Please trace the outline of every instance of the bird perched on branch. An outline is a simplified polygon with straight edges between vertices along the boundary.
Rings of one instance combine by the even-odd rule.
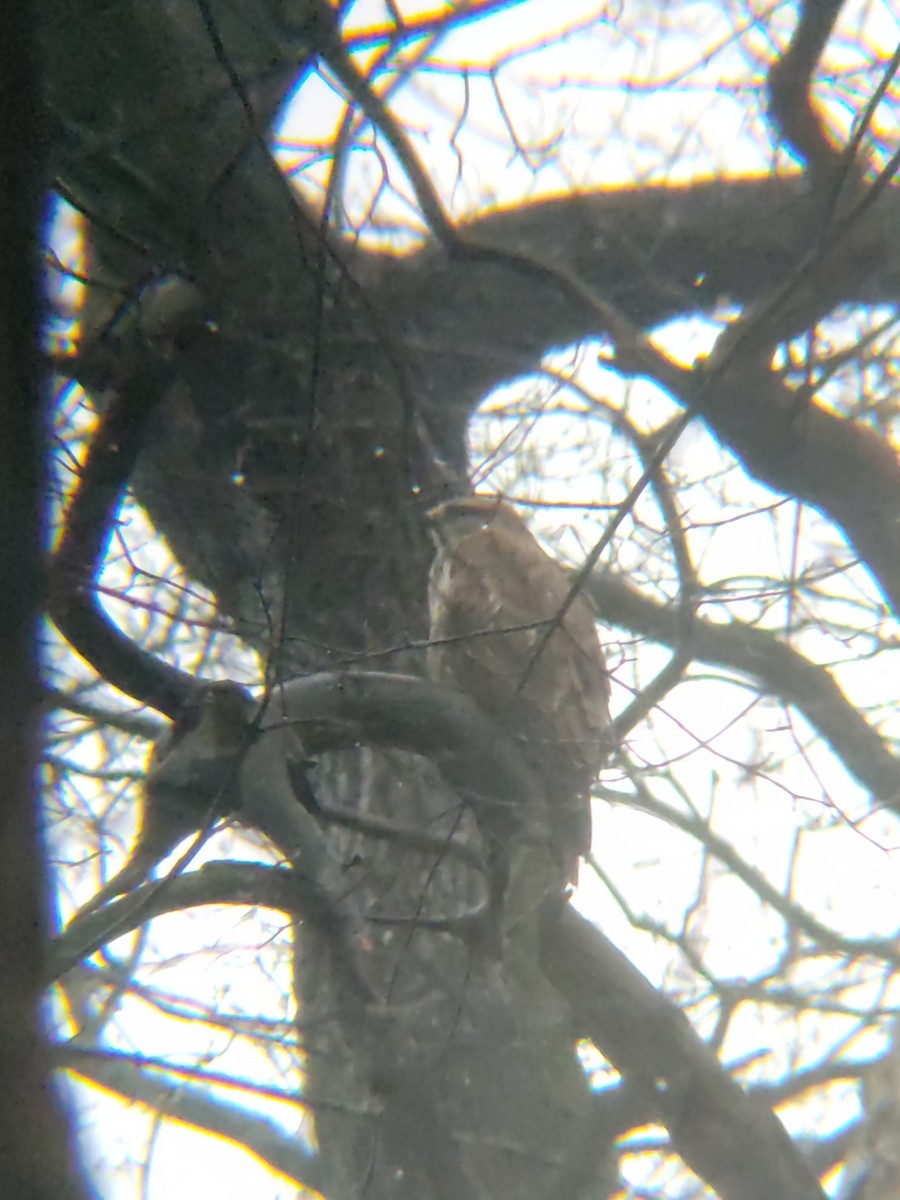
[[[255,706],[250,696],[237,684],[227,681],[202,686],[167,732],[154,744],[143,785],[144,801],[140,830],[126,865],[91,900],[85,911],[93,911],[113,898],[137,887],[180,841],[240,808],[237,778],[241,757],[249,745]]]
[[[430,637],[428,668],[431,678],[468,694],[520,749],[545,792],[552,847],[569,880],[576,878],[578,857],[589,851],[591,835],[589,789],[610,748],[609,682],[592,606],[581,593],[572,594],[573,575],[542,549],[522,519],[496,496],[475,495],[443,503],[427,514],[437,548],[429,580]]]

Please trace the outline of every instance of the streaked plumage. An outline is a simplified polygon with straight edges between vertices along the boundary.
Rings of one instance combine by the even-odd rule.
[[[609,683],[592,607],[581,594],[575,596],[560,622],[559,616],[571,593],[572,575],[542,549],[526,525],[510,506],[494,497],[474,496],[441,504],[429,514],[437,548],[428,586],[431,623],[428,667],[431,677],[468,694],[518,745],[540,779],[552,809],[550,822],[561,860],[571,880],[577,869],[577,860],[590,846],[590,808],[587,793],[609,750]]]

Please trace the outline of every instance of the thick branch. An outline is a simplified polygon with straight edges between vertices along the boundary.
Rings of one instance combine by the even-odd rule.
[[[823,183],[840,165],[841,157],[835,145],[825,131],[821,113],[816,107],[811,93],[813,73],[826,46],[843,4],[843,0],[806,0],[800,7],[799,19],[788,50],[773,64],[769,74],[770,113],[781,132],[793,149],[805,162],[816,180]]]
[[[802,1200],[823,1200],[824,1194],[775,1115],[743,1092],[693,1031],[682,1013],[659,993],[598,930],[570,907],[561,914],[559,923],[549,924],[542,945],[542,961],[548,976],[569,999],[584,1034],[588,1035],[626,1078],[642,1085],[654,1099],[675,1147],[687,1163],[726,1200],[772,1200],[773,1196]]]
[[[293,1134],[287,1135],[274,1123],[259,1116],[246,1108],[211,1097],[209,1081],[193,1084],[179,1077],[176,1084],[164,1063],[153,1063],[158,1069],[154,1072],[145,1060],[134,1061],[129,1056],[94,1052],[63,1044],[55,1049],[56,1064],[119,1094],[127,1099],[164,1113],[168,1119],[179,1120],[192,1127],[231,1141],[255,1155],[274,1170],[287,1176],[305,1188],[320,1190],[326,1185],[319,1172],[317,1158],[304,1150],[302,1139]],[[252,1103],[254,1087],[249,1083],[245,1089]]]
[[[114,901],[104,908],[73,919],[64,932],[50,942],[44,964],[44,983],[53,982],[108,942],[126,934],[158,916],[192,907],[208,905],[240,905],[268,907],[298,917],[304,916],[301,894],[287,871],[248,863],[212,862],[195,871],[154,883],[145,884],[130,894]]]
[[[162,355],[152,350],[138,330],[130,330],[130,345],[117,364],[117,387],[100,422],[68,510],[63,538],[49,566],[48,612],[69,642],[108,682],[169,715],[176,716],[192,691],[190,678],[147,653],[120,632],[100,606],[94,587],[112,531],[113,523],[126,486],[144,443],[147,427],[173,377],[171,366]]]
[[[900,463],[893,448],[870,426],[834,415],[812,399],[790,390],[775,374],[763,369],[755,369],[738,355],[721,372],[702,400],[702,415],[714,434],[739,457],[747,472],[777,492],[809,502],[842,529],[856,554],[872,573],[893,611],[900,614]]]
[[[292,680],[278,687],[263,718],[263,731],[288,724],[297,730],[308,753],[316,753],[366,744],[406,750],[431,759],[449,783],[471,802],[479,821],[501,838],[516,830],[523,804],[536,795],[536,784],[520,757],[467,696],[416,677],[374,672],[321,673]]]
[[[826,669],[806,660],[800,653],[785,644],[774,633],[735,622],[720,625],[697,617],[691,627],[690,651],[696,659],[726,667],[756,680],[767,694],[795,706],[824,738],[849,771],[882,803],[900,809],[900,763],[856,708],[851,705]],[[595,572],[586,586],[604,620],[677,649],[685,635],[679,609],[658,605],[616,576]]]

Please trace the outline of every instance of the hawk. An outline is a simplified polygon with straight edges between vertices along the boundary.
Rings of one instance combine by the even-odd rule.
[[[579,593],[572,597],[572,574],[543,550],[516,511],[495,496],[476,495],[439,504],[428,515],[437,550],[429,578],[430,639],[427,670],[433,679],[468,694],[517,745],[536,774],[548,801],[554,850],[570,881],[575,881],[578,857],[589,851],[591,835],[589,789],[610,748],[609,681],[591,604]]]

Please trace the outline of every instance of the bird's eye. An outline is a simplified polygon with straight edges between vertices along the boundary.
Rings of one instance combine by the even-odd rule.
[[[179,739],[192,732],[199,726],[202,720],[205,708],[204,699],[192,699],[184,708],[174,723],[172,730],[173,739]]]

